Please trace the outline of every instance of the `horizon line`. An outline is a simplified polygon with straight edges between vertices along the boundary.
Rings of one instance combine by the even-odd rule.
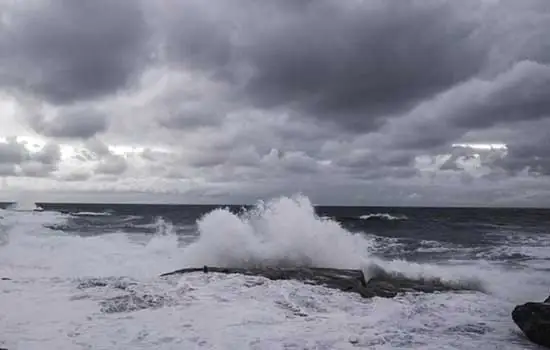
[[[469,205],[380,205],[334,204],[311,204],[315,207],[369,208],[390,208],[413,209],[523,209],[550,210],[550,207],[534,206],[504,206],[506,205],[498,206],[493,205],[489,206]],[[209,207],[240,206],[254,206],[258,203],[218,203],[214,204],[198,203],[166,203],[144,202],[42,202],[31,202],[38,207],[50,206],[48,207],[59,206],[76,206],[80,205],[87,206],[196,206]],[[0,201],[0,207],[17,204],[17,201]]]

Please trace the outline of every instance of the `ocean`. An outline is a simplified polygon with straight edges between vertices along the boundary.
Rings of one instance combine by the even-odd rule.
[[[306,196],[278,198],[252,206],[129,205],[97,204],[37,204],[35,208],[4,205],[0,216],[0,347],[21,350],[48,349],[410,349],[539,349],[526,339],[512,321],[510,313],[515,305],[545,299],[550,293],[550,209],[314,207]],[[219,266],[242,267],[261,265],[278,266],[306,266],[367,269],[371,264],[412,277],[438,277],[445,281],[476,281],[482,283],[484,291],[462,291],[434,293],[408,293],[392,298],[365,299],[355,294],[294,281],[272,281],[262,277],[231,274],[195,273],[160,279],[159,274],[185,267]]]

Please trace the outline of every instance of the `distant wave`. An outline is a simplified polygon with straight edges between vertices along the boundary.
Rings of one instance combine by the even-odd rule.
[[[45,210],[41,207],[34,204],[36,203],[30,202],[17,202],[9,205],[5,208],[6,210],[15,211],[27,212],[36,211],[41,211]]]
[[[70,215],[77,216],[110,216],[113,214],[106,212],[76,212],[78,213],[73,213]]]
[[[369,214],[361,215],[359,218],[363,220],[370,220],[374,219],[389,220],[393,221],[396,220],[407,220],[408,218],[407,216],[403,215],[399,215],[395,216],[388,213],[371,213],[373,214]]]

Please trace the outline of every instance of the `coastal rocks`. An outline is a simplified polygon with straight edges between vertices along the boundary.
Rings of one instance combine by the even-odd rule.
[[[445,283],[438,279],[412,279],[400,274],[386,272],[378,268],[369,273],[372,277],[367,281],[362,270],[323,268],[309,268],[303,267],[289,268],[271,267],[249,268],[229,268],[204,266],[203,268],[190,268],[178,270],[161,275],[162,277],[195,272],[236,274],[260,276],[273,280],[297,280],[307,284],[319,285],[343,291],[357,293],[366,298],[378,297],[391,298],[401,293],[412,292],[419,292],[430,293],[446,291],[471,290],[482,290],[481,286],[474,283],[470,284],[459,284]]]
[[[543,302],[530,302],[516,306],[512,312],[512,318],[516,325],[521,329],[528,339],[537,344],[550,348],[550,297]]]

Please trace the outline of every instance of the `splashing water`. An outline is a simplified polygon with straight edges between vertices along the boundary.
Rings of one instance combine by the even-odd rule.
[[[428,264],[420,264],[398,259],[389,261],[371,255],[374,245],[373,240],[362,234],[354,234],[343,228],[338,222],[317,215],[313,206],[307,197],[299,195],[291,197],[282,197],[266,202],[260,202],[253,208],[240,215],[235,214],[226,209],[216,209],[203,216],[198,222],[199,238],[185,248],[180,267],[199,267],[204,265],[230,267],[321,267],[351,269],[362,269],[367,280],[382,272],[402,274],[410,278],[440,279],[444,283],[485,290],[486,272],[466,266],[443,266]],[[495,280],[500,275],[494,275]]]
[[[212,265],[238,267],[267,266],[308,266],[342,268],[357,268],[366,262],[364,256],[368,250],[370,243],[359,235],[352,234],[341,227],[337,222],[318,217],[308,198],[300,196],[290,198],[282,197],[267,203],[260,202],[255,208],[239,216],[225,209],[217,209],[207,214],[198,221],[199,238],[185,250],[184,265],[191,266]]]

